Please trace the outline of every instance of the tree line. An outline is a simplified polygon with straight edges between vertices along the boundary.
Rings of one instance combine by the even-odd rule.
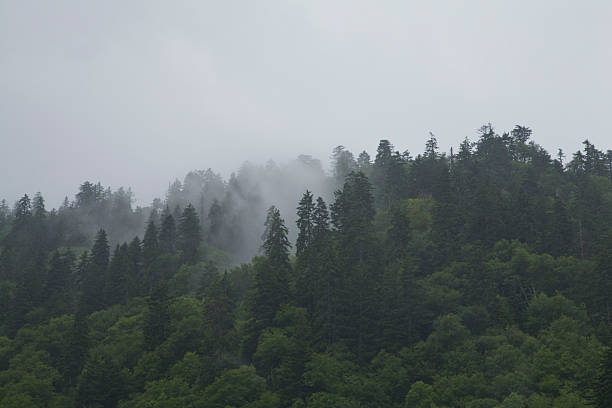
[[[132,210],[129,189],[113,192],[91,183],[83,184],[73,203],[66,202],[58,211],[47,211],[41,195],[22,197],[11,211],[5,202],[0,206],[0,337],[0,406],[13,407],[372,407],[612,407],[610,338],[612,331],[612,151],[602,152],[589,142],[567,162],[561,150],[554,159],[531,139],[532,130],[521,125],[499,136],[491,125],[484,125],[474,143],[466,138],[455,152],[440,153],[435,136],[431,133],[421,154],[397,151],[389,140],[380,140],[374,160],[364,151],[356,158],[341,145],[333,150],[331,176],[318,186],[322,195],[305,190],[294,205],[295,226],[287,225],[279,207],[268,206],[255,239],[259,254],[241,265],[232,260],[245,254],[237,243],[241,221],[261,211],[261,191],[249,190],[248,172],[235,176],[226,184],[211,172],[191,172],[184,183],[173,183],[166,198],[147,208]],[[143,239],[116,240],[139,221]],[[87,228],[104,222],[88,248]],[[316,163],[304,156],[301,160],[320,174]],[[265,174],[280,174],[269,165]]]

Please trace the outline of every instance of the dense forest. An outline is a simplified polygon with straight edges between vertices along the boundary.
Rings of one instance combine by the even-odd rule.
[[[501,135],[485,124],[473,142],[466,138],[457,148],[442,154],[432,133],[422,153],[399,152],[388,140],[380,140],[374,158],[364,151],[356,156],[341,145],[333,150],[330,175],[312,156],[301,156],[284,166],[247,164],[226,181],[212,170],[194,171],[170,185],[165,198],[135,209],[131,189],[110,190],[99,183],[83,182],[73,200],[66,199],[59,208],[47,211],[42,194],[24,195],[11,207],[4,199],[0,205],[0,408],[54,407],[351,408],[363,407],[402,408],[549,408],[612,407],[612,155],[588,142],[568,159],[561,150],[553,157],[531,139],[531,130],[521,125]]]

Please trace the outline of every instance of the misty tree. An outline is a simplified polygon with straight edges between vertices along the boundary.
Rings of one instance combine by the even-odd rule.
[[[17,225],[23,224],[28,218],[32,213],[31,201],[28,195],[24,194],[18,201],[15,206],[15,208],[13,212]]]
[[[110,250],[105,230],[102,229],[98,231],[91,252],[90,261],[86,263],[87,267],[84,273],[82,285],[82,294],[84,301],[84,305],[88,313],[102,309],[105,303],[104,300],[105,277],[108,267],[110,254]]]
[[[47,212],[45,206],[45,202],[43,197],[40,192],[37,192],[34,196],[32,202],[32,213],[35,217],[42,218],[46,216]]]
[[[143,253],[142,253],[144,265],[147,267],[151,265],[160,252],[158,236],[158,230],[153,218],[153,215],[151,215],[147,224],[143,240]]]
[[[368,171],[370,166],[371,166],[371,158],[369,154],[364,150],[359,155],[357,161],[357,166],[360,171],[364,172],[364,173]]]
[[[171,214],[168,206],[167,205],[161,216],[162,220],[161,227],[159,235],[159,243],[161,251],[165,253],[173,253],[176,249],[176,228],[175,219],[173,215]]]
[[[332,156],[332,167],[334,179],[337,185],[342,185],[347,175],[351,172],[357,168],[357,164],[352,153],[343,146],[340,145],[333,149]]]
[[[255,318],[257,327],[265,326],[271,322],[280,306],[289,300],[289,275],[290,271],[289,256],[290,243],[287,237],[288,232],[278,209],[272,205],[268,210],[265,226],[265,232],[262,237],[264,241],[262,248],[266,258],[256,266],[255,285],[252,313]]]
[[[127,299],[129,284],[128,278],[130,261],[127,244],[123,243],[122,245],[117,245],[115,249],[107,270],[104,289],[106,306],[123,303]]]
[[[195,209],[190,203],[184,210],[179,220],[177,242],[177,247],[182,253],[183,259],[188,263],[195,263],[198,259],[198,250],[201,240],[200,223],[199,218]]]
[[[309,245],[313,238],[314,228],[313,222],[314,208],[313,196],[311,192],[307,190],[300,201],[297,208],[297,214],[298,218],[297,222],[298,232],[298,236],[296,242],[296,255],[299,257]]]

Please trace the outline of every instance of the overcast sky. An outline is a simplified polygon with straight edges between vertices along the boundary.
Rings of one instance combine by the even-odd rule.
[[[114,188],[131,185],[141,205],[164,193],[168,182],[192,169],[214,168],[226,177],[245,160],[264,162],[270,158],[280,162],[301,154],[311,154],[326,163],[333,147],[342,143],[356,154],[364,148],[373,154],[380,138],[390,139],[400,151],[422,152],[429,130],[435,133],[444,152],[467,136],[476,138],[476,128],[490,121],[500,133],[520,123],[534,129],[534,139],[553,154],[559,146],[572,153],[586,137],[602,149],[612,148],[612,2],[608,1],[328,1],[55,1],[0,0],[0,197],[13,202],[24,193],[42,192],[51,208],[57,206],[65,195],[72,197],[81,181],[92,180]]]

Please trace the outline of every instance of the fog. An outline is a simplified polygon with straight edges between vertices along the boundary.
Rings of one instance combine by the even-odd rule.
[[[389,138],[399,148],[420,152],[430,130],[437,135],[441,149],[447,151],[488,121],[504,132],[518,123],[533,128],[535,140],[553,153],[559,146],[569,152],[577,151],[585,138],[603,148],[610,148],[609,97],[612,92],[611,3],[604,1],[576,2],[562,1],[520,2],[400,2],[324,1],[290,2],[114,1],[96,2],[0,1],[0,197],[12,202],[26,192],[41,191],[50,207],[58,207],[65,195],[72,197],[83,180],[98,181],[107,186],[132,186],[137,204],[148,205],[154,197],[162,197],[168,184],[192,170],[211,168],[226,180],[246,161],[264,165],[270,158],[281,165],[303,154],[319,159],[326,170],[332,148],[340,143],[356,154],[365,148],[373,155],[378,139]]]

